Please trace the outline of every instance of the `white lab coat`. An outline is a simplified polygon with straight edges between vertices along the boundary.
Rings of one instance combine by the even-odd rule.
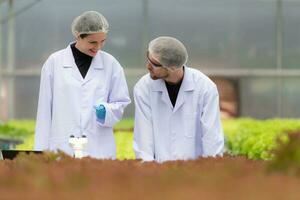
[[[99,51],[93,59],[89,69],[84,79],[75,63],[70,45],[65,49],[61,50],[54,53],[49,57],[42,68],[37,116],[35,135],[35,150],[47,150],[54,151],[59,149],[70,155],[74,154],[68,143],[69,135],[79,136],[86,135],[88,139],[88,143],[85,155],[96,158],[107,159],[116,159],[116,149],[115,140],[113,134],[113,127],[122,117],[124,109],[130,102],[127,85],[123,69],[115,58],[106,52]],[[104,124],[97,122],[95,111],[93,107],[102,104],[106,107],[106,116]]]
[[[142,77],[134,87],[135,113],[134,140],[133,147],[137,158],[143,159],[145,161],[154,161],[163,162],[169,160],[183,160],[194,159],[200,156],[206,157],[211,156],[222,155],[224,146],[224,137],[220,119],[219,100],[219,96],[216,86],[209,78],[199,71],[191,68],[185,67],[184,77],[178,95],[176,102],[175,107],[171,103],[164,80],[152,80],[149,74]]]

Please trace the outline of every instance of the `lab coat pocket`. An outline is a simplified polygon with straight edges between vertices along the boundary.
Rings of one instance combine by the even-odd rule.
[[[193,138],[195,137],[196,123],[196,113],[192,113],[194,114],[188,114],[184,115],[184,133],[185,137],[189,138]]]

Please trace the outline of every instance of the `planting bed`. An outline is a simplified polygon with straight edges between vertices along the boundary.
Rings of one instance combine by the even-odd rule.
[[[209,158],[192,161],[186,161],[168,162],[163,164],[151,163],[142,163],[136,160],[115,161],[105,160],[97,160],[86,158],[79,160],[68,157],[64,155],[50,154],[45,155],[21,155],[12,161],[8,160],[0,161],[0,185],[1,199],[114,199],[207,199],[211,200],[216,199],[256,199],[300,199],[300,177],[267,171],[269,161],[253,161],[240,157]]]

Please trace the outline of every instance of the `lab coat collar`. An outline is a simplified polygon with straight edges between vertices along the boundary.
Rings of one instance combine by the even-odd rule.
[[[62,68],[63,67],[73,67],[75,64],[76,66],[75,61],[70,45],[73,43],[71,43],[66,47],[68,48],[64,49],[63,64]]]
[[[162,101],[166,103],[170,108],[173,112],[176,112],[184,103],[187,97],[187,92],[193,91],[195,87],[195,85],[192,72],[188,67],[184,66],[184,77],[178,94],[175,106],[174,109],[170,100],[167,89],[165,83],[165,81],[161,79],[155,80],[154,79],[154,83],[152,87],[152,91],[157,92],[162,92],[162,96],[161,97]]]
[[[186,67],[184,67],[185,72],[184,75],[184,76],[180,90],[179,90],[175,106],[173,110],[173,113],[177,111],[184,103],[188,97],[188,93],[194,90],[195,86],[194,78],[192,73],[190,69]]]
[[[84,84],[85,83],[96,77],[97,77],[99,71],[104,68],[103,59],[103,53],[100,51],[99,50],[94,58],[93,58],[91,63],[90,68],[88,71],[84,80]]]
[[[100,70],[104,68],[103,64],[103,60],[102,53],[100,52],[98,52],[94,58],[93,58],[89,69],[84,80],[75,62],[75,60],[72,52],[71,45],[75,42],[71,42],[64,51],[63,69],[64,68],[73,68],[72,73],[73,77],[80,81],[84,82],[85,83],[87,82],[96,76],[98,70]]]

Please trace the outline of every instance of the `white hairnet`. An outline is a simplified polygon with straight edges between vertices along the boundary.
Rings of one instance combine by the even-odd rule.
[[[162,65],[166,67],[174,67],[178,68],[183,66],[187,62],[188,56],[188,55],[187,51],[185,47],[180,41],[175,38],[171,37],[163,36],[164,37],[159,37],[153,40],[149,43],[148,50],[150,54],[155,55],[155,56]]]
[[[89,34],[103,32],[108,32],[109,25],[105,17],[101,14],[95,11],[86,11],[79,16],[75,18],[72,24],[72,32],[75,37],[82,34]]]

